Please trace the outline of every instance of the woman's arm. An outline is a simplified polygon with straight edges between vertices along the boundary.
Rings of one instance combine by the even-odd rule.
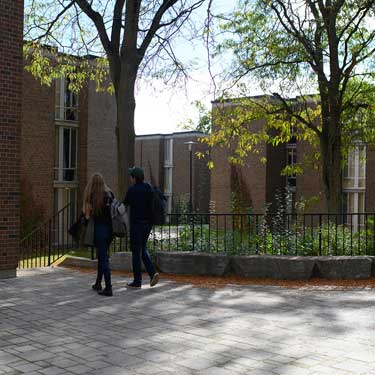
[[[92,209],[91,205],[88,203],[86,203],[85,208],[85,213],[84,211],[85,217],[88,220],[89,219],[91,215]]]

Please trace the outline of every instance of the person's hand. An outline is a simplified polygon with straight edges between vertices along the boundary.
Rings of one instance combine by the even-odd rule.
[[[90,217],[91,216],[91,212],[92,210],[91,205],[87,204],[85,208],[85,217],[88,221]]]

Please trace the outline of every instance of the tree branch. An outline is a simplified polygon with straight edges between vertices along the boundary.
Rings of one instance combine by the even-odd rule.
[[[295,118],[307,127],[313,131],[320,137],[321,135],[321,131],[315,126],[310,122],[307,121],[301,116],[294,111],[287,102],[281,95],[277,93],[273,93],[274,96],[278,99],[279,99],[285,111],[293,117]]]
[[[113,19],[111,37],[111,41],[113,48],[113,50],[119,53],[120,41],[121,32],[122,24],[122,15],[125,2],[125,0],[116,0],[115,7],[114,5]]]
[[[143,57],[145,54],[148,47],[152,40],[152,39],[157,31],[159,29],[161,20],[166,11],[170,8],[177,3],[178,0],[164,0],[163,2],[157,11],[154,17],[149,30],[148,31],[140,47],[139,48],[139,55]]]
[[[51,22],[48,23],[48,27],[44,34],[43,34],[39,36],[35,39],[33,40],[40,40],[44,38],[48,35],[49,35],[53,27],[60,18],[63,15],[75,4],[75,0],[72,0],[69,4],[62,9]]]
[[[94,11],[90,3],[86,0],[74,0],[85,14],[94,22],[103,46],[109,58],[113,57],[114,53],[112,46],[110,41],[104,24],[103,17],[98,12]]]

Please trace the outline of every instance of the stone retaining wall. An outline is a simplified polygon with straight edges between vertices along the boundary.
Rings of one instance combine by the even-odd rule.
[[[156,265],[160,272],[173,274],[200,275],[222,276],[230,274],[251,278],[265,278],[289,280],[307,280],[314,277],[329,279],[367,279],[375,276],[375,257],[368,256],[348,257],[308,257],[286,256],[262,256],[258,255],[248,256],[229,256],[222,254],[214,254],[183,252],[157,252],[156,257]],[[111,269],[131,272],[131,253],[115,253],[111,259]],[[65,266],[96,267],[96,262],[83,258],[67,257],[60,265]]]

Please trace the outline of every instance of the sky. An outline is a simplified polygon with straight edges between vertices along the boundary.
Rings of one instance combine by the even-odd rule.
[[[185,87],[177,87],[177,88],[165,86],[162,82],[153,82],[154,89],[147,85],[141,85],[137,90],[136,97],[135,130],[137,135],[145,134],[164,133],[170,133],[178,131],[183,131],[183,125],[188,123],[188,119],[197,119],[197,112],[192,102],[198,100],[205,104],[207,108],[210,108],[210,104],[213,99],[213,95],[210,91],[211,81],[209,74],[204,72],[200,72],[193,75],[193,80],[189,80]]]
[[[197,119],[197,112],[192,102],[198,100],[205,104],[209,109],[214,98],[212,81],[207,66],[207,53],[203,45],[193,48],[187,44],[179,47],[182,52],[182,59],[193,60],[199,61],[200,69],[190,72],[191,78],[183,87],[175,87],[171,84],[167,86],[160,82],[154,80],[151,86],[140,81],[136,93],[135,131],[137,135],[161,133],[165,134],[184,130],[181,125],[186,124],[189,119]],[[220,13],[232,10],[235,2],[231,0],[217,0],[213,1],[215,13]],[[202,19],[205,15],[206,9],[204,6],[198,16]],[[215,69],[220,69],[223,67],[218,67]]]
[[[207,53],[202,40],[200,43],[195,42],[194,46],[179,38],[175,51],[179,59],[184,63],[194,62],[197,67],[194,71],[188,70],[191,77],[185,85],[176,86],[172,84],[166,85],[154,78],[150,84],[138,79],[137,83],[136,96],[135,129],[137,135],[145,134],[164,133],[169,133],[183,130],[181,124],[187,123],[189,119],[197,119],[198,115],[196,110],[192,103],[194,101],[200,101],[205,104],[207,108],[211,108],[211,102],[214,98],[212,87],[212,83],[207,66]],[[228,13],[233,10],[238,0],[212,0],[212,9],[214,14]],[[188,19],[194,19],[195,24],[203,25],[207,15],[207,6],[208,0]],[[31,0],[25,0],[26,7],[31,5]],[[89,21],[87,24],[83,23],[84,26],[90,27],[91,23]],[[67,38],[66,43],[69,46],[71,39]],[[222,66],[216,68],[216,72],[222,69]],[[96,53],[92,53],[100,56],[100,52]]]

